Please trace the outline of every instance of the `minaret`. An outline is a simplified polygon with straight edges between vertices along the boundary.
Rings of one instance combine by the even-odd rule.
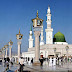
[[[53,44],[53,29],[51,27],[51,16],[50,7],[48,5],[47,14],[47,22],[46,20],[47,24],[47,29],[45,30],[46,34],[46,44]]]
[[[32,26],[30,26],[30,30],[29,37],[29,48],[32,48],[33,47],[33,43],[32,32]]]
[[[42,25],[41,34],[40,39],[41,37],[40,45],[44,45],[44,40],[43,31],[43,27]]]
[[[44,38],[43,33],[43,27],[42,25],[41,34],[41,40],[42,42]]]

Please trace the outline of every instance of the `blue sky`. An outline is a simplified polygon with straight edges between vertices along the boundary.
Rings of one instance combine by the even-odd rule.
[[[36,17],[36,13],[38,9],[39,12],[39,18],[43,19],[45,21],[43,22],[44,28],[44,40],[46,40],[46,35],[45,30],[47,27],[46,21],[46,17],[48,5],[49,5],[51,9],[52,19],[52,27],[54,31],[53,30],[53,35],[59,31],[63,33],[65,35],[66,41],[70,44],[72,44],[72,0],[0,0],[0,49],[11,40],[13,41],[13,46],[12,50],[13,52],[17,52],[17,45],[16,34],[18,34],[19,30],[20,27],[20,30],[23,35],[22,46],[21,51],[24,52],[22,51],[27,51],[28,49],[28,40],[29,36],[30,24],[32,23],[31,20],[32,19]],[[34,34],[33,37],[34,39]]]

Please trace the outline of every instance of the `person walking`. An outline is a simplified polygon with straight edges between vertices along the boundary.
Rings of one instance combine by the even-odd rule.
[[[33,59],[32,57],[31,63],[33,64]]]
[[[20,59],[19,57],[19,65],[20,63],[21,57]]]
[[[43,66],[43,62],[44,60],[42,56],[41,57],[39,60],[40,60],[41,66]]]
[[[53,62],[53,66],[57,65],[56,64],[56,58],[54,56]]]
[[[9,64],[8,64],[4,72],[8,72],[9,70]]]
[[[21,56],[20,63],[20,67],[19,72],[23,72],[24,60]]]
[[[50,56],[49,62],[49,66],[52,66],[52,58]]]

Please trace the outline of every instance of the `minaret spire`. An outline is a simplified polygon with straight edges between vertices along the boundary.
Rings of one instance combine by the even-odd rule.
[[[47,24],[47,28],[51,28],[51,14],[50,7],[48,5],[47,14],[47,22],[46,20]]]
[[[19,29],[19,35],[20,33],[20,27]]]
[[[37,11],[37,15],[36,15],[38,18],[38,9]]]
[[[50,8],[50,6],[48,6],[48,10],[47,13],[50,14],[51,13]]]

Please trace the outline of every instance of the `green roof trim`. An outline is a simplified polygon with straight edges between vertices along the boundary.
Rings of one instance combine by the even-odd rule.
[[[58,32],[54,35],[53,42],[66,42],[64,34],[60,33],[62,32]]]

